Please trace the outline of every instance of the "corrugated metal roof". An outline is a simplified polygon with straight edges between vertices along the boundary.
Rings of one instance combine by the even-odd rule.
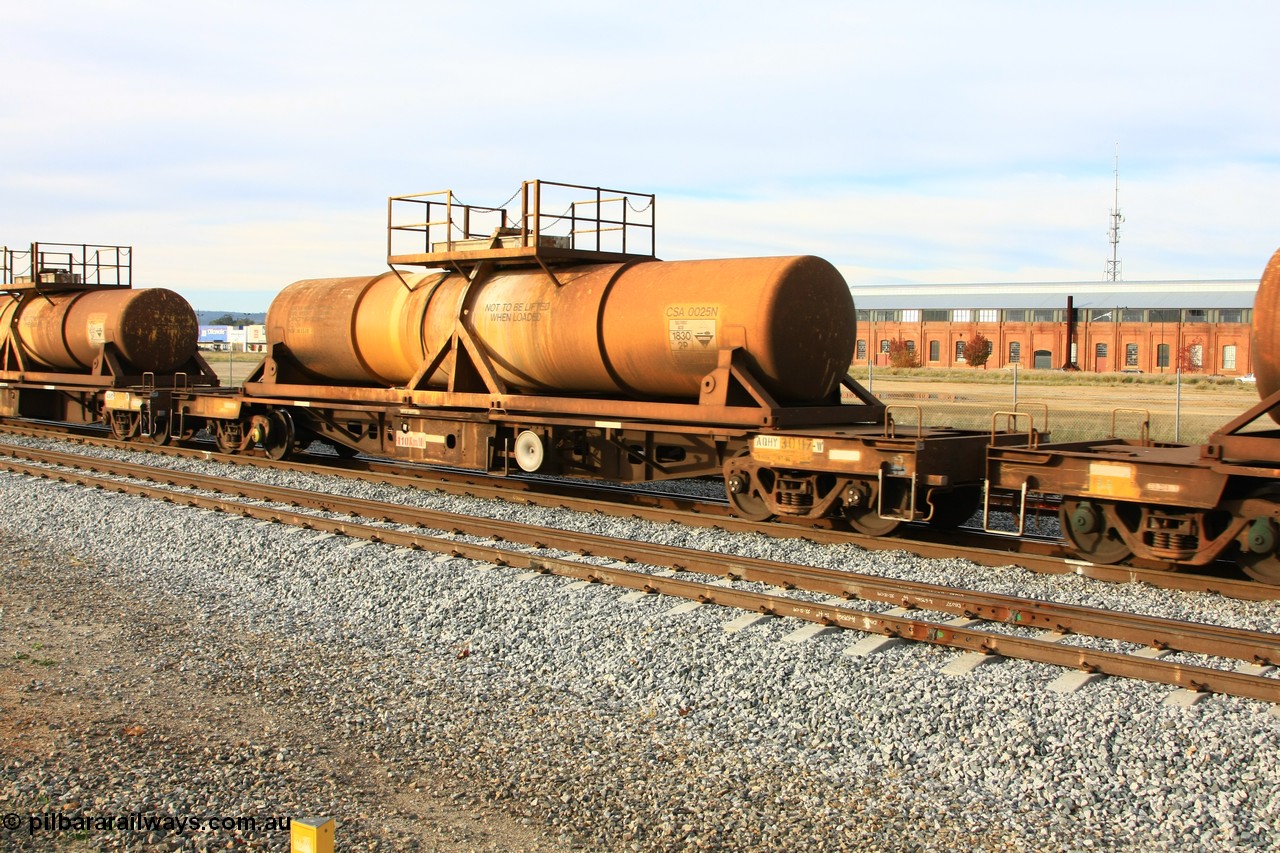
[[[1044,309],[1065,307],[1067,295],[1072,295],[1076,308],[1182,308],[1186,309],[1251,308],[1259,284],[1258,280],[1203,280],[1193,281],[1006,283],[909,284],[879,285],[856,284],[849,286],[858,309],[898,309],[909,308],[942,309],[961,308]]]

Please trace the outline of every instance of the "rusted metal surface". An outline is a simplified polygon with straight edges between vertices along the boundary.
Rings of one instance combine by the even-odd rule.
[[[274,299],[267,320],[269,342],[283,344],[302,372],[332,381],[448,389],[457,356],[440,357],[452,347],[470,347],[469,358],[511,393],[606,394],[634,398],[697,398],[703,391],[703,378],[717,369],[721,350],[744,348],[765,390],[779,401],[810,402],[828,397],[836,388],[852,357],[856,321],[848,286],[835,268],[817,257],[798,257],[581,265],[556,270],[553,276],[539,267],[496,271],[476,282],[456,273],[405,274],[392,272],[373,277],[298,281]]]
[[[169,414],[173,389],[217,386],[219,379],[197,352],[198,321],[188,303],[176,293],[161,289],[132,290],[132,248],[127,246],[33,243],[27,251],[0,248],[0,403],[0,415],[83,424],[104,422],[118,438],[144,438],[161,444],[172,437]]]
[[[1276,485],[1280,478],[1280,431],[1247,431],[1265,417],[1280,421],[1280,254],[1271,257],[1260,281],[1253,312],[1252,348],[1260,402],[1213,433],[1205,444],[1197,446],[1162,445],[1149,440],[1145,423],[1141,441],[1110,439],[1023,448],[990,447],[987,452],[987,494],[1053,494],[1061,496],[1060,522],[1064,537],[1077,555],[1097,563],[1111,564],[1133,559],[1151,562],[1175,570],[1230,558],[1255,580],[1280,584],[1280,500]]]
[[[448,400],[429,404],[475,408],[471,395],[486,395],[497,409],[497,398],[603,396],[614,403],[696,401],[706,410],[745,404],[767,410],[794,403],[839,403],[834,394],[845,376],[853,353],[856,317],[847,284],[831,264],[812,256],[664,262],[654,256],[654,196],[542,181],[524,182],[518,211],[461,204],[449,190],[388,200],[388,262],[393,271],[373,277],[301,281],[285,289],[272,304],[266,326],[272,354],[256,382],[299,387],[322,382],[403,388],[410,393],[445,392]],[[395,220],[398,205],[419,214],[411,223]],[[397,264],[437,268],[435,273],[406,273]],[[531,402],[526,410],[555,411]],[[408,237],[412,251],[395,248]]]
[[[1280,390],[1280,250],[1271,257],[1262,275],[1253,308],[1253,321],[1251,335],[1251,353],[1257,381],[1257,390],[1261,398],[1266,399]],[[1268,414],[1280,423],[1280,413],[1273,410]]]
[[[275,383],[276,360],[269,357],[262,367],[267,376],[250,378],[242,387],[245,395],[256,400],[280,400],[301,401],[305,404],[408,406],[421,409],[486,410],[496,419],[528,417],[556,418],[566,423],[625,420],[663,423],[694,432],[751,427],[790,428],[883,423],[882,407],[870,405],[757,405],[716,401],[703,404],[696,400],[669,402],[586,396],[499,394],[429,390],[408,391],[398,388],[332,384]]]
[[[153,371],[158,373],[171,372],[190,360],[196,351],[198,329],[195,314],[185,299],[170,290],[116,288],[8,297],[0,307],[0,346],[3,352],[5,370],[39,370],[93,371],[105,346],[113,348],[136,372]]]
[[[1061,495],[1060,522],[1063,536],[1080,557],[1099,563],[1117,563],[1135,557],[1174,568],[1207,565],[1224,554],[1240,531],[1243,520],[1230,521],[1219,518],[1229,510],[1225,494],[1230,477],[1202,462],[1197,447],[1161,447],[1110,439],[1029,448],[991,446],[987,452],[988,494],[1041,493]]]

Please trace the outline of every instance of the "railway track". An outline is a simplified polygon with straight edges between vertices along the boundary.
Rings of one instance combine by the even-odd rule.
[[[0,447],[0,465],[4,470],[137,495],[408,548],[424,550],[591,583],[605,583],[646,594],[665,595],[772,616],[796,618],[823,628],[842,628],[948,647],[985,656],[1030,660],[1087,672],[1165,683],[1198,692],[1227,694],[1280,703],[1280,681],[1264,670],[1280,662],[1280,635],[1043,601],[694,550],[455,514],[123,462],[84,457],[79,454]],[[1159,658],[1170,653],[1205,655],[1239,663],[1245,670]],[[1132,652],[1095,649],[1074,643],[1085,636],[1137,646]],[[538,553],[548,548],[580,556],[575,559]],[[612,561],[607,565],[586,563],[582,556]],[[717,578],[691,581],[688,573]],[[858,605],[891,606],[886,612]]]
[[[1031,537],[1015,539],[970,529],[936,530],[924,525],[907,525],[891,538],[865,536],[829,523],[792,523],[782,520],[765,525],[733,516],[723,501],[645,490],[602,487],[590,483],[538,478],[489,477],[481,474],[365,458],[343,458],[331,455],[305,454],[281,463],[261,456],[219,454],[211,441],[206,447],[158,446],[112,440],[103,429],[46,426],[0,420],[3,431],[39,438],[66,439],[124,450],[200,459],[216,459],[234,465],[259,466],[318,475],[335,475],[374,483],[441,490],[448,493],[636,518],[652,521],[716,527],[731,532],[799,538],[823,544],[853,544],[872,551],[908,551],[922,557],[942,559],[958,558],[993,567],[1013,565],[1044,574],[1070,574],[1113,583],[1147,583],[1157,588],[1214,594],[1245,600],[1280,600],[1280,586],[1247,579],[1236,566],[1214,566],[1207,572],[1175,572],[1149,566],[1099,564],[1073,558],[1056,540]]]

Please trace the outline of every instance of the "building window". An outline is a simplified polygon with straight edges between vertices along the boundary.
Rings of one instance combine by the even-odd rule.
[[[1187,322],[1203,323],[1208,321],[1208,312],[1203,309],[1187,309],[1185,318]]]
[[[901,322],[906,323],[916,323],[920,322],[921,313],[920,309],[905,309],[901,311]]]
[[[1115,318],[1115,309],[1090,309],[1088,318],[1090,322],[1114,322]]]
[[[1144,322],[1146,311],[1142,309],[1124,309],[1121,313],[1121,320],[1124,322]]]
[[[929,360],[932,362],[936,362],[940,360],[940,341],[936,340],[931,340],[929,343]]]
[[[916,342],[913,340],[906,340],[905,344],[907,352],[914,356],[916,349]]]
[[[923,309],[923,320],[926,322],[947,322],[950,318],[950,312],[944,309]]]
[[[1138,363],[1139,349],[1137,343],[1127,343],[1125,346],[1125,364],[1126,368],[1138,368]]]
[[[1170,349],[1168,344],[1161,343],[1157,345],[1157,367],[1162,368],[1167,368],[1169,365],[1169,353]]]
[[[1218,313],[1218,321],[1224,323],[1239,323],[1243,322],[1242,313],[1242,309],[1220,309]]]
[[[1006,310],[1004,313],[1006,322],[1015,323],[1021,323],[1026,321],[1026,311],[1023,309],[1017,309],[1015,310]]]
[[[1037,309],[1032,312],[1032,322],[1054,322],[1056,318],[1056,310],[1052,309]]]
[[[871,312],[872,318],[872,322],[895,322],[895,310],[882,309],[878,309]]]
[[[1222,360],[1222,369],[1225,371],[1232,370],[1236,370],[1237,349],[1236,345],[1227,345],[1223,347]]]
[[[1020,342],[1010,342],[1009,347],[1009,352],[1008,361],[1012,363],[1016,363],[1020,361]]]
[[[889,353],[890,349],[890,343],[889,339],[881,339],[880,344],[880,353],[885,354]]]
[[[1151,309],[1148,313],[1148,321],[1154,323],[1177,323],[1179,320],[1179,309]]]
[[[1108,352],[1108,345],[1105,343],[1098,343],[1095,347],[1095,357],[1098,359],[1106,359]]]
[[[870,315],[870,311],[859,309],[856,312],[856,318],[858,323],[865,323],[869,321]]]
[[[951,318],[952,322],[963,322],[967,323],[972,321],[972,309],[953,309]]]
[[[1203,345],[1199,344],[1192,344],[1189,350],[1189,356],[1190,366],[1194,369],[1199,369],[1203,367]]]
[[[858,339],[856,347],[856,359],[861,360],[865,360],[867,356],[867,342],[863,339]]]
[[[983,323],[997,323],[999,318],[999,313],[998,309],[980,309],[978,312],[978,322]]]
[[[965,340],[957,340],[955,350],[955,362],[964,362],[965,360],[964,356]]]
[[[1070,348],[1068,361],[1072,364],[1078,364],[1078,342],[1073,340],[1070,345]]]

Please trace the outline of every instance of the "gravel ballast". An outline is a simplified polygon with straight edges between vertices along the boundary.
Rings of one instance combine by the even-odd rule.
[[[0,780],[1,812],[92,816],[119,810],[160,814],[333,816],[346,849],[469,849],[1230,850],[1280,847],[1280,719],[1266,703],[1217,696],[1188,708],[1164,706],[1167,686],[1104,678],[1071,695],[1046,690],[1061,669],[1007,660],[956,678],[938,672],[958,652],[905,644],[860,660],[841,653],[862,635],[834,632],[795,646],[779,639],[799,624],[779,619],[730,635],[722,626],[739,614],[711,606],[672,616],[675,600],[652,596],[628,605],[614,588],[569,589],[570,581],[371,544],[10,474],[1,474],[4,594],[0,623],[6,748]],[[214,467],[228,475],[329,490],[703,548],[1275,631],[1280,630],[1280,606],[945,561],[602,517],[173,459],[172,467]],[[85,847],[226,846],[232,833],[203,831],[89,834]],[[287,832],[238,833],[249,845],[287,849]],[[28,849],[47,849],[25,824],[2,839]],[[47,718],[22,716],[34,696]]]

